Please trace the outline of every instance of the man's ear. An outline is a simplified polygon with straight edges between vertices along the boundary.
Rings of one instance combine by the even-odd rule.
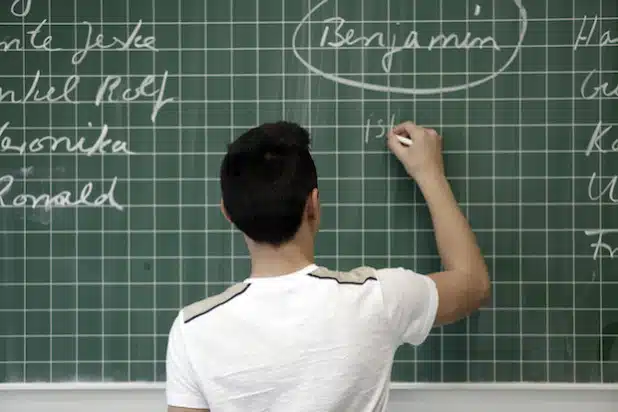
[[[226,219],[227,221],[231,223],[231,219],[230,219],[224,204],[223,199],[221,199],[220,204],[220,208],[222,213]]]
[[[308,217],[314,219],[318,217],[319,211],[319,193],[317,188],[314,188],[308,197],[307,206],[307,213]]]

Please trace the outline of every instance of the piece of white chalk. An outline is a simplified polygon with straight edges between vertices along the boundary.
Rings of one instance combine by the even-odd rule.
[[[408,138],[398,135],[396,135],[396,136],[400,143],[401,143],[407,146],[411,146],[412,144],[412,140]]]

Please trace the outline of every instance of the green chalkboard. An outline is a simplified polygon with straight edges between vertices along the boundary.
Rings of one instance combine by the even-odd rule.
[[[384,130],[392,124],[408,119],[437,129],[444,135],[446,168],[456,196],[476,232],[494,279],[491,304],[467,320],[434,331],[425,345],[399,349],[392,376],[395,381],[471,382],[618,382],[618,110],[618,4],[610,0],[310,0],[146,1],[60,0],[37,2],[14,0],[1,5],[0,136],[0,382],[105,381],[164,381],[166,337],[173,317],[181,306],[218,292],[248,275],[249,263],[242,236],[231,228],[219,211],[218,168],[227,143],[244,130],[259,123],[284,119],[301,123],[311,130],[323,205],[323,227],[317,246],[317,263],[334,268],[404,266],[425,273],[440,267],[428,213],[421,195],[383,145]]]

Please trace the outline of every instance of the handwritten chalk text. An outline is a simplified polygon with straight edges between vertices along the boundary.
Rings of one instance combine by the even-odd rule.
[[[598,36],[594,36],[595,32],[598,27],[599,19],[596,14],[592,20],[592,23],[588,31],[585,36],[584,34],[587,27],[588,18],[586,14],[584,16],[581,27],[573,46],[573,50],[577,50],[580,46],[580,45],[589,46],[592,40],[598,38]],[[600,35],[599,44],[597,44],[601,47],[611,45],[618,44],[618,37],[613,37],[609,29]],[[596,44],[593,46],[597,46]]]
[[[604,139],[613,128],[612,126],[603,127],[603,122],[599,122],[595,128],[591,138],[586,149],[586,156],[590,156],[593,150],[598,150],[601,154],[605,153],[609,153],[613,152],[618,153],[618,137],[613,140],[609,139]],[[609,143],[604,146],[603,147],[603,143]]]
[[[0,52],[17,51],[22,51],[26,49],[26,47],[30,47],[35,50],[56,51],[63,49],[57,48],[52,48],[51,44],[52,42],[52,36],[50,35],[45,36],[41,41],[37,41],[40,33],[43,26],[47,24],[47,20],[45,18],[33,29],[26,31],[29,36],[29,40],[26,44],[21,38],[12,38],[6,37],[0,41]]]
[[[596,172],[593,173],[589,181],[588,190],[588,195],[591,200],[600,200],[603,196],[607,196],[611,202],[618,203],[618,193],[617,189],[618,185],[618,174],[610,178],[609,182],[607,182],[603,188],[602,178],[597,176]],[[595,191],[595,187],[599,187],[597,186],[602,186],[598,190],[598,194],[593,194]]]
[[[618,97],[618,84],[614,85],[610,85],[609,82],[603,82],[601,75],[597,69],[594,69],[587,75],[582,83],[580,91],[583,98],[589,100],[601,97]],[[592,78],[597,74],[599,74],[599,83],[596,85],[590,85]]]
[[[129,102],[134,101],[142,97],[155,98],[151,115],[151,121],[154,122],[160,110],[168,103],[172,102],[175,98],[164,98],[168,77],[168,73],[166,70],[162,77],[159,88],[155,85],[156,75],[147,75],[135,89],[128,87],[120,88],[123,79],[121,76],[113,75],[107,76],[101,84],[96,94],[95,101],[95,106],[99,106],[103,103],[110,103]]]
[[[89,182],[83,186],[77,198],[72,192],[66,190],[55,194],[44,193],[39,195],[35,195],[23,193],[17,195],[11,199],[10,194],[15,179],[12,175],[8,174],[0,177],[0,208],[7,207],[26,207],[35,208],[39,207],[48,210],[54,207],[75,207],[79,206],[94,207],[102,207],[107,204],[120,211],[124,209],[115,199],[115,191],[117,183],[117,177],[114,177],[108,190],[104,193],[99,194],[95,199],[91,199],[93,188],[93,183]]]
[[[612,141],[608,149],[603,147],[603,138],[612,130],[613,126],[608,126],[604,128],[602,122],[599,122],[596,127],[587,147],[585,154],[587,156],[589,156],[595,148],[598,152],[602,154],[612,152],[618,152],[618,138],[616,138]],[[607,138],[605,141],[607,142]]]
[[[98,50],[113,49],[118,51],[137,50],[143,50],[158,51],[155,47],[155,36],[144,36],[140,34],[141,27],[143,23],[140,19],[133,30],[126,39],[121,39],[115,36],[106,42],[104,35],[100,33],[93,38],[93,28],[91,23],[86,21],[82,22],[87,26],[88,31],[85,41],[85,45],[77,50],[73,55],[71,60],[74,65],[80,64],[91,50]]]
[[[14,16],[19,17],[24,17],[28,15],[30,13],[32,4],[32,0],[13,0],[13,2],[11,6],[11,12]]]
[[[370,139],[381,139],[385,138],[389,130],[393,128],[395,124],[395,115],[396,114],[392,113],[390,119],[384,119],[380,118],[373,121],[373,116],[371,115],[367,120],[365,125],[364,136],[364,142],[368,143]]]
[[[593,260],[597,260],[597,259],[602,251],[608,252],[609,259],[618,256],[618,247],[615,248],[606,243],[605,244],[604,235],[614,234],[618,234],[618,229],[596,229],[592,230],[586,230],[585,233],[588,236],[597,236],[597,241],[589,245],[594,248]]]
[[[402,42],[395,33],[389,37],[383,32],[376,32],[368,36],[358,35],[353,28],[345,30],[344,26],[347,21],[341,17],[337,16],[323,20],[327,24],[323,30],[319,47],[341,48],[347,46],[354,46],[358,44],[363,47],[377,47],[385,50],[382,59],[382,70],[387,73],[391,71],[393,59],[396,54],[405,50],[422,49],[432,50],[452,47],[456,49],[492,48],[497,51],[501,49],[494,37],[488,36],[483,38],[475,37],[468,31],[463,37],[455,33],[446,34],[442,33],[432,36],[426,45],[421,45],[418,31],[410,31]],[[332,31],[328,23],[334,23]]]
[[[320,21],[316,15],[324,12],[323,8],[331,0],[322,0],[312,8],[300,21],[294,30],[292,37],[292,51],[299,62],[311,72],[331,81],[352,87],[380,92],[388,92],[417,95],[426,95],[455,92],[472,88],[488,82],[497,77],[510,67],[519,54],[526,35],[528,24],[527,10],[523,7],[522,0],[511,0],[519,13],[518,38],[508,40],[515,47],[509,47],[510,52],[509,56],[500,57],[500,61],[506,60],[500,67],[491,67],[488,74],[481,78],[471,79],[465,83],[435,87],[413,87],[393,86],[386,84],[371,83],[346,77],[341,74],[329,73],[319,67],[316,63],[310,62],[301,54],[301,50],[314,49],[312,44],[303,45],[299,44],[299,33],[320,23],[328,25],[320,30],[321,34],[320,44],[323,48],[327,46],[335,50],[345,46],[359,45],[364,47],[372,45],[383,48],[382,67],[385,72],[390,72],[394,55],[404,50],[424,47],[434,49],[443,48],[451,45],[467,51],[472,48],[478,48],[487,47],[487,50],[501,50],[497,40],[492,37],[474,37],[470,34],[461,36],[441,33],[434,36],[422,46],[417,31],[410,31],[406,38],[402,41],[392,37],[388,38],[383,31],[376,32],[368,36],[359,35],[352,29],[344,30],[345,19],[339,16],[328,17]],[[313,61],[322,62],[328,59],[319,58]],[[414,72],[409,75],[414,76]]]
[[[0,128],[0,153],[5,152],[12,152],[21,154],[30,153],[37,153],[47,148],[51,152],[55,152],[59,150],[64,150],[69,153],[77,153],[91,156],[95,154],[118,153],[130,155],[136,154],[129,150],[127,142],[120,140],[113,140],[108,138],[109,126],[104,124],[95,142],[88,144],[86,140],[92,140],[82,136],[75,141],[71,138],[66,136],[53,136],[49,135],[31,140],[30,142],[14,143],[12,138],[5,134],[10,124],[7,120]],[[92,128],[92,123],[88,125]]]
[[[52,103],[62,101],[72,103],[76,103],[76,98],[74,95],[81,78],[77,75],[72,75],[65,79],[63,85],[62,92],[56,90],[56,86],[50,86],[40,91],[39,84],[41,76],[40,70],[37,70],[29,86],[26,86],[26,91],[23,96],[19,96],[15,90],[5,88],[0,85],[0,102],[7,101],[11,103],[40,102],[47,102]]]

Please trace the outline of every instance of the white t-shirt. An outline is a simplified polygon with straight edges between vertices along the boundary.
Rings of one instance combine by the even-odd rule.
[[[282,276],[249,278],[218,295],[184,308],[171,326],[167,352],[167,383],[166,392],[168,405],[224,412],[268,411],[273,412],[364,412],[385,411],[388,399],[391,368],[395,351],[402,343],[421,344],[426,338],[434,322],[438,305],[438,296],[435,284],[429,277],[399,268],[375,270],[367,267],[355,272],[337,273],[312,265],[297,272]]]

